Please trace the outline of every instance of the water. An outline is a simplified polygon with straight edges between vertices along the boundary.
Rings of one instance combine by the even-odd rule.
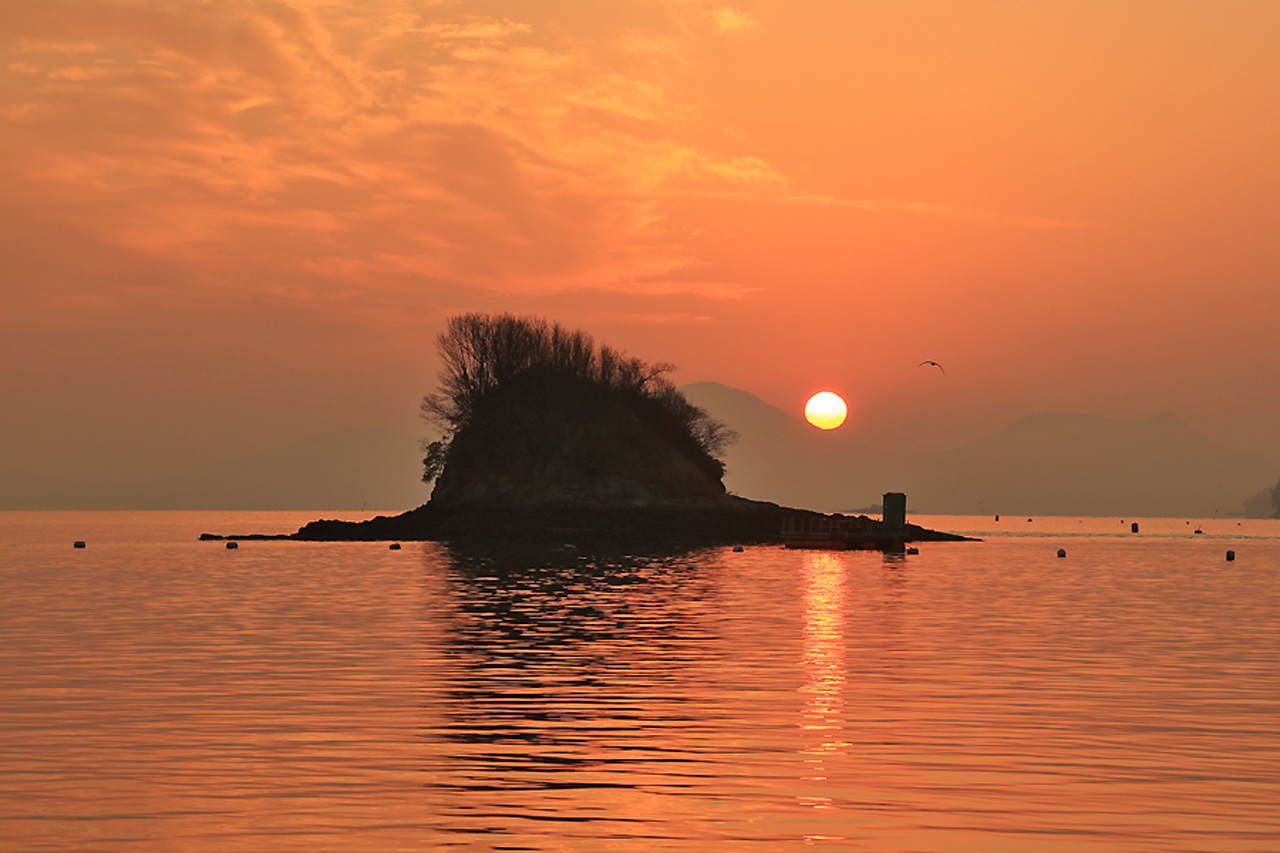
[[[389,851],[393,850],[706,851],[829,849],[891,851],[1280,851],[1280,522],[1141,519],[1138,536],[1118,519],[915,518],[926,526],[982,534],[983,543],[923,544],[919,556],[719,548],[675,557],[590,560],[573,553],[457,552],[436,544],[246,542],[237,550],[195,539],[199,532],[294,530],[310,513],[0,513],[0,851]]]

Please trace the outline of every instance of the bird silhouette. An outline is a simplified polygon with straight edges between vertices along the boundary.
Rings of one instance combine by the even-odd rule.
[[[942,365],[935,361],[927,360],[922,362],[917,366],[934,366],[938,368],[945,375],[945,370]]]

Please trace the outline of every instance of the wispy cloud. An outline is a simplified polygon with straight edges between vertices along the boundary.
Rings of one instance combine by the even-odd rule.
[[[1103,227],[1098,223],[1046,217],[1024,216],[1012,216],[999,212],[935,202],[902,200],[844,198],[820,194],[784,193],[778,198],[788,203],[822,206],[841,209],[874,212],[894,212],[936,217],[968,219],[994,224],[1033,229],[1091,229]]]
[[[924,201],[849,199],[803,191],[761,155],[707,145],[699,102],[677,84],[698,38],[682,22],[711,19],[719,33],[752,27],[755,17],[739,7],[675,3],[675,29],[624,29],[605,46],[558,40],[530,22],[470,13],[466,4],[423,4],[394,0],[350,5],[292,0],[175,5],[159,1],[49,0],[0,22],[8,78],[1,97],[0,185],[13,209],[37,211],[57,231],[184,264],[192,280],[285,282],[280,293],[349,294],[352,290],[411,292],[443,283],[501,293],[546,293],[587,289],[737,298],[752,290],[738,285],[688,281],[705,261],[667,225],[670,201],[694,198],[999,220],[995,215]],[[1076,226],[1026,217],[1008,224],[1039,228]]]
[[[685,325],[709,322],[715,318],[707,315],[688,313],[646,313],[596,312],[587,317],[591,322],[596,323],[615,325],[627,324],[648,325]]]
[[[722,7],[715,9],[711,12],[712,19],[717,30],[722,33],[734,32],[750,28],[756,24],[756,19],[751,15],[733,7]]]
[[[201,261],[224,271],[237,256],[265,266],[305,270],[372,287],[384,286],[388,275],[440,277],[481,287],[542,288],[642,278],[692,263],[661,231],[663,198],[699,187],[750,194],[781,180],[763,160],[718,152],[667,136],[663,122],[697,120],[694,108],[673,95],[662,82],[540,38],[531,25],[504,18],[464,14],[447,6],[387,2],[365,7],[296,2],[222,3],[187,6],[64,0],[18,16],[2,26],[13,60],[2,107],[9,133],[4,181],[11,193],[63,205],[60,214],[108,241],[143,251]]]

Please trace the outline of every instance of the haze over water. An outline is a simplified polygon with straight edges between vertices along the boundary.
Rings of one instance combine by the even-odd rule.
[[[566,850],[1187,851],[1272,851],[1280,834],[1280,739],[1274,716],[1280,681],[1280,521],[914,517],[925,526],[984,535],[983,543],[923,544],[917,556],[798,551],[764,547],[594,561],[571,550],[466,552],[435,544],[244,542],[237,551],[195,538],[201,532],[294,530],[309,513],[2,513],[0,525],[0,850],[207,851]]]

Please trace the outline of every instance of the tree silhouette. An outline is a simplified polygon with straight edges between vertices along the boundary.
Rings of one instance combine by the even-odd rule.
[[[534,372],[608,388],[655,404],[667,421],[691,439],[701,453],[716,461],[738,435],[689,402],[666,376],[675,368],[667,363],[651,364],[605,345],[597,347],[592,337],[581,330],[570,331],[539,317],[469,313],[451,317],[435,343],[442,362],[438,393],[424,397],[421,409],[424,418],[444,431],[442,439],[424,444],[424,482],[431,482],[445,469],[454,437],[469,424],[484,400],[502,385]]]

